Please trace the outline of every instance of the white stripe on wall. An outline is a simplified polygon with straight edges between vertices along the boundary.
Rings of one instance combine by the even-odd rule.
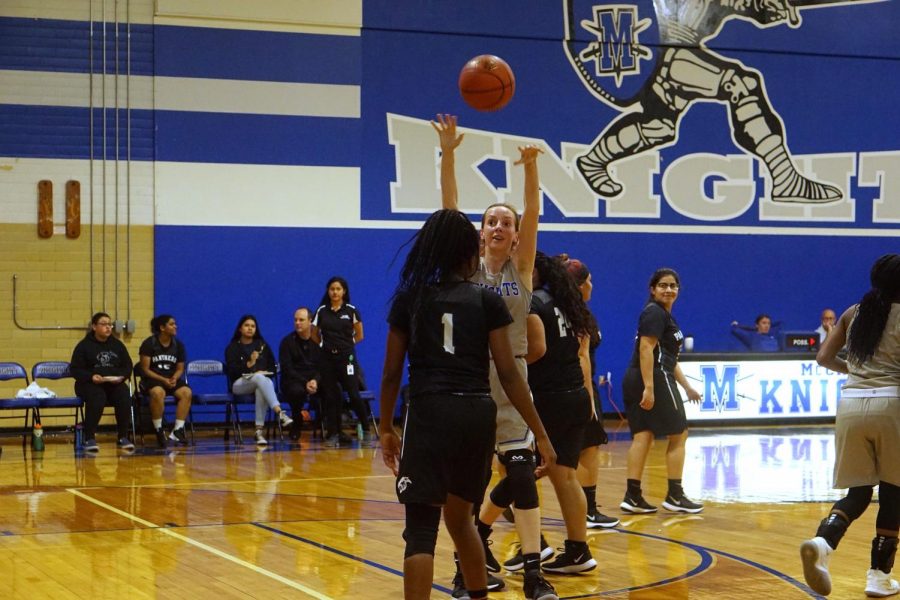
[[[89,107],[90,74],[78,73],[39,71],[0,70],[0,104],[71,107]],[[118,78],[113,74],[107,74],[106,79],[106,108],[115,108],[117,87],[119,108],[125,109],[128,103],[132,109],[152,109],[153,97],[152,78],[147,76],[132,76],[129,81],[126,75],[122,74]],[[94,74],[94,108],[103,106],[103,81],[100,74]]]
[[[271,82],[191,78],[155,77],[156,108],[162,110],[173,110],[211,112],[300,116],[360,118],[360,86]]]
[[[37,185],[40,180],[51,180],[53,188],[54,223],[58,225],[65,224],[65,185],[68,180],[80,181],[81,191],[82,223],[90,222],[91,189],[90,184],[90,161],[79,159],[22,158],[0,157],[0,188],[3,194],[0,204],[0,223],[37,223]],[[135,225],[153,225],[153,170],[151,162],[131,162],[130,171],[131,189],[130,202],[131,223]],[[115,223],[118,208],[119,223],[125,225],[128,214],[128,164],[124,161],[118,161],[118,191],[116,187],[116,161],[108,160],[106,164],[106,207],[107,223]],[[94,223],[103,222],[103,160],[94,160]]]
[[[155,24],[288,32],[359,36],[362,25],[362,0],[267,0],[263,2],[248,2],[244,0],[157,0]]]
[[[156,224],[161,225],[261,226],[294,227],[358,227],[360,223],[360,172],[359,168],[164,162],[156,162]]]
[[[129,0],[127,4],[131,24],[154,24],[253,30],[359,36],[362,25],[362,0],[268,0],[257,2],[242,0],[155,0],[135,0]],[[109,0],[3,0],[0,4],[0,17],[87,21],[93,4],[93,20],[104,21],[103,7],[106,7],[105,20],[125,22],[126,2]]]
[[[103,21],[103,6],[106,10],[105,16],[107,22],[115,22],[117,15],[116,11],[118,3],[118,21],[126,22],[126,7],[132,24],[150,24],[153,20],[153,8],[154,0],[131,0],[127,3],[121,0],[117,3],[112,0],[78,0],[3,0],[0,4],[0,17],[88,21],[91,15],[95,21]],[[90,12],[93,3],[93,13]]]
[[[106,75],[106,108],[115,107],[117,83],[119,107],[124,109],[127,102],[132,109],[154,109],[154,84],[155,86],[155,108],[160,110],[323,117],[360,118],[360,85],[334,85],[172,77],[133,76],[129,80],[124,76]],[[75,107],[89,107],[89,74],[58,72],[0,70],[0,104]],[[102,106],[102,81],[99,74],[95,74],[94,107]]]

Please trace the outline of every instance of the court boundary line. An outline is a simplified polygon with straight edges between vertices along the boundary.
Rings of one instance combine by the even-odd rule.
[[[781,572],[750,559],[727,552],[692,543],[647,533],[631,531],[624,529],[613,528],[606,530],[613,533],[639,536],[664,542],[677,544],[692,550],[701,556],[701,564],[687,572],[681,575],[649,584],[590,594],[566,597],[572,599],[580,599],[598,597],[646,589],[656,587],[698,575],[703,571],[709,570],[711,563],[704,565],[704,556],[719,556],[730,559],[773,576],[813,598],[819,599],[823,598],[806,585],[789,575]],[[541,522],[546,521],[548,525],[563,526],[563,520],[544,517]]]
[[[127,519],[191,545],[204,551],[270,578],[320,600],[335,600],[330,597],[304,585],[232,555],[199,541],[180,534],[166,527],[160,526],[135,515],[119,509],[100,500],[93,498],[74,488],[66,488],[66,491],[74,495]]]

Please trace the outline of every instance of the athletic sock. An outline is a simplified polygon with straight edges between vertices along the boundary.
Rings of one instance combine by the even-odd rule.
[[[161,428],[162,426],[162,420],[161,418],[159,419],[152,419],[153,427],[157,430]]]
[[[540,572],[540,552],[523,554],[524,564],[524,572],[526,576],[533,572],[539,574]]]
[[[682,479],[668,479],[668,492],[670,496],[674,498],[678,498],[684,495],[684,492],[682,486]]]
[[[596,485],[592,486],[584,487],[583,488],[587,503],[587,513],[590,514],[596,512],[597,509],[596,504]]]
[[[180,429],[184,427],[185,421],[180,419],[176,419],[175,422],[174,429]]]
[[[638,496],[642,495],[641,490],[641,481],[637,479],[627,479],[627,490],[628,494],[634,496]]]
[[[492,531],[491,526],[486,524],[479,519],[476,519],[476,527],[480,536],[482,540],[487,540],[490,535]]]

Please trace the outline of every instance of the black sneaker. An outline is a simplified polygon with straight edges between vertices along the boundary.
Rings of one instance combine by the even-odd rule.
[[[703,505],[692,501],[688,498],[682,492],[679,496],[673,496],[672,494],[668,494],[662,505],[666,510],[673,512],[690,513],[692,514],[699,513],[703,510]]]
[[[620,523],[619,519],[605,515],[595,510],[595,511],[587,514],[586,521],[586,525],[588,529],[601,528],[610,528],[614,527]]]
[[[500,564],[494,556],[490,548],[493,543],[493,540],[482,538],[482,542],[485,555],[485,562],[488,573],[499,573],[501,569]]]
[[[158,447],[164,450],[167,446],[167,441],[166,436],[162,428],[155,429],[155,433]]]
[[[592,570],[597,566],[596,560],[592,558],[590,551],[586,543],[577,544],[566,539],[562,553],[557,555],[555,559],[542,565],[542,568],[545,572],[567,574],[584,572]]]
[[[519,546],[517,553],[510,559],[504,562],[504,568],[508,571],[513,572],[521,570],[524,568],[524,558],[522,553],[521,546]],[[546,541],[543,535],[541,535],[541,545],[540,558],[542,562],[552,558],[555,552]]]
[[[527,600],[559,600],[559,596],[556,593],[552,585],[548,582],[539,574],[534,577],[526,578],[524,585],[524,593]]]
[[[451,597],[463,600],[469,600],[470,597],[464,583],[464,580],[460,570],[457,571],[453,579],[453,589],[451,593]],[[492,575],[488,571],[487,576],[487,584],[486,589],[489,591],[497,591],[502,590],[505,586],[505,582],[501,579]]]
[[[458,569],[453,579],[453,588],[450,597],[461,600],[470,600],[469,594],[465,585],[463,577],[461,572]]]
[[[187,445],[188,441],[184,427],[180,427],[174,430],[169,434],[169,439],[182,445]]]
[[[657,507],[651,505],[645,501],[642,495],[634,496],[627,492],[620,506],[623,511],[634,514],[651,513],[657,512]]]
[[[502,590],[505,586],[504,580],[491,574],[489,571],[487,574],[487,587],[488,591],[497,591]]]
[[[133,443],[126,437],[121,437],[117,442],[118,447],[123,450],[128,451],[132,451],[135,447]]]

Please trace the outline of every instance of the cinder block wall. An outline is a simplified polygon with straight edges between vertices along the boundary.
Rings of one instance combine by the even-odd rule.
[[[84,335],[92,313],[91,291],[93,287],[93,311],[103,310],[118,319],[136,321],[137,329],[134,334],[124,334],[122,338],[135,361],[140,343],[149,333],[149,324],[153,311],[153,233],[151,225],[132,226],[129,233],[125,227],[119,226],[117,244],[115,227],[95,226],[93,234],[94,260],[93,286],[91,282],[91,238],[89,225],[83,227],[80,238],[72,240],[59,232],[49,239],[38,239],[36,219],[34,224],[0,223],[0,361],[13,361],[22,364],[30,373],[33,363],[46,360],[69,360],[74,346]],[[59,394],[70,394],[74,391],[70,382],[43,383]],[[11,397],[21,387],[18,383],[0,382],[0,396]],[[16,324],[13,317],[13,275],[16,279]],[[128,266],[126,240],[130,241],[130,276]],[[45,425],[54,425],[56,420],[44,418]],[[55,328],[61,326],[68,329],[23,329],[28,328]],[[104,261],[103,252],[104,237],[106,248]],[[106,282],[105,295],[103,287],[104,275]],[[1,425],[12,425],[11,420]],[[35,190],[35,216],[37,203]]]

